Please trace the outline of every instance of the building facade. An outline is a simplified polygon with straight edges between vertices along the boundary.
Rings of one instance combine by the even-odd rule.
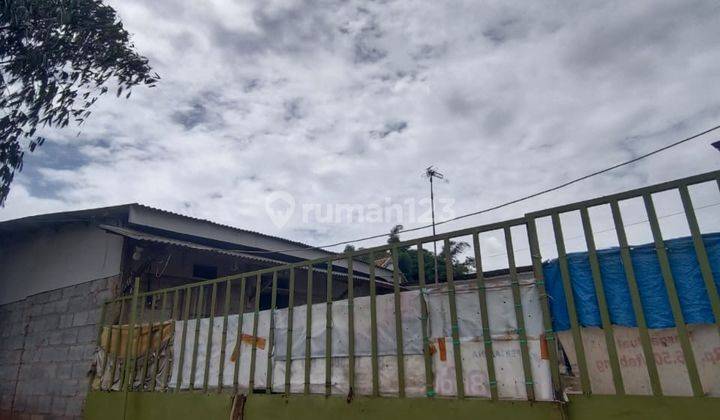
[[[149,291],[309,259],[327,256],[328,252],[284,239],[221,225],[135,204],[36,216],[0,222],[0,418],[76,418],[82,416],[84,399],[88,389],[96,346],[101,305],[106,299],[130,293],[136,278],[141,278],[141,291]],[[256,298],[265,306],[267,290],[253,290],[244,304],[251,309]],[[358,261],[354,269],[359,279],[368,274],[367,266]],[[339,298],[347,291],[340,275],[334,291]],[[299,282],[297,290],[300,300],[307,293]],[[367,286],[358,281],[357,294],[365,293]],[[341,262],[332,270],[341,274],[344,269]],[[379,270],[379,278],[390,278],[390,273]],[[313,289],[313,295],[324,298],[324,291]]]

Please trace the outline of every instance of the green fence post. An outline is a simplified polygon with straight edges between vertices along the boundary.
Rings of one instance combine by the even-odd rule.
[[[610,201],[611,210],[618,239],[622,261],[628,284],[630,291],[633,308],[637,322],[641,344],[648,372],[653,395],[658,396],[662,396],[662,387],[661,389],[656,363],[643,310],[638,287],[634,272],[628,243],[619,206],[618,201],[615,199]]]
[[[195,326],[194,339],[191,364],[191,371],[189,387],[191,391],[195,390],[195,383],[197,364],[198,350],[200,335],[200,326],[204,311],[204,286],[199,286],[198,289],[199,297],[196,303]]]
[[[262,287],[262,278],[260,272],[256,276],[256,289],[255,296],[254,313],[252,335],[251,362],[249,376],[249,388],[248,393],[254,393],[256,357],[257,353],[258,327],[259,318],[260,298]]]
[[[354,276],[352,255],[347,258],[348,276],[347,292],[348,298],[348,370],[349,392],[350,396],[354,393],[355,377],[355,344],[354,321]]]
[[[583,207],[580,211],[590,266],[597,298],[605,341],[608,354],[615,391],[617,395],[625,395],[624,384],[619,361],[614,334],[614,328],[610,319],[599,263],[597,255],[593,232],[589,214],[587,207]]]
[[[221,345],[219,365],[218,376],[218,386],[217,391],[218,393],[222,392],[224,384],[224,370],[226,354],[227,338],[227,333],[229,310],[231,299],[232,286],[231,281],[227,279],[225,287],[225,296],[223,304],[223,324],[221,336]]]
[[[405,384],[404,361],[404,348],[402,322],[402,317],[401,298],[399,284],[399,268],[397,251],[397,247],[393,245],[391,252],[391,256],[393,263],[393,278],[394,300],[396,343],[396,356],[398,380],[398,395],[401,399],[405,397]]]
[[[717,289],[709,262],[708,256],[704,244],[689,192],[687,185],[679,188],[681,198],[688,224],[692,237],[697,259],[711,305],[716,324],[720,327],[720,296]]]
[[[174,295],[173,302],[173,306],[170,319],[174,321],[176,315],[179,321],[182,317],[179,313],[179,299],[180,289],[176,289]],[[168,361],[165,371],[164,375],[164,379],[163,390],[164,392],[169,390],[169,383],[170,373],[172,369],[172,363]],[[173,334],[177,333],[174,328],[175,323],[173,323]]]
[[[543,323],[545,330],[545,338],[548,344],[549,360],[554,396],[555,401],[563,401],[562,385],[559,370],[557,337],[553,329],[544,275],[535,219],[531,217],[526,216],[526,225],[536,286],[538,290],[543,318]]]
[[[581,386],[583,394],[587,395],[591,395],[591,385],[587,367],[586,357],[582,335],[581,327],[578,320],[571,280],[560,219],[558,213],[553,213],[551,216],[557,249],[562,281],[571,327],[573,339],[580,376]]]
[[[313,276],[313,266],[309,265],[307,269],[306,298],[306,317],[305,340],[304,380],[304,395],[310,395],[310,382],[311,360],[311,349],[312,327],[312,320]]]
[[[139,391],[144,392],[145,388],[145,384],[148,371],[149,364],[149,360],[151,353],[152,344],[153,340],[152,330],[155,323],[152,321],[148,320],[148,326],[149,330],[148,335],[148,344],[145,353],[145,355],[141,370],[140,371],[140,379],[141,381]],[[159,295],[154,293],[152,295],[144,296],[143,299],[143,309],[145,305],[145,300],[148,296],[152,296],[151,299],[151,309],[154,310],[157,304]],[[140,334],[139,339],[142,335],[143,324],[141,321]]]
[[[268,344],[267,370],[266,375],[266,393],[268,394],[272,393],[272,384],[273,376],[272,374],[273,370],[272,357],[274,345],[275,333],[275,320],[276,304],[278,272],[274,270],[272,280],[270,314],[270,326]]]
[[[643,199],[648,217],[663,278],[668,297],[681,346],[688,375],[694,396],[698,397],[703,395],[703,391],[699,376],[695,358],[688,334],[677,291],[668,258],[654,205],[652,198],[649,194],[644,194]]]
[[[207,339],[205,357],[205,361],[203,381],[203,391],[207,392],[208,388],[210,364],[210,360],[212,353],[212,342],[214,327],[215,310],[217,294],[217,283],[213,283],[212,286],[211,293],[210,314],[209,314]]]
[[[522,299],[515,261],[511,231],[510,226],[504,226],[504,234],[509,267],[509,273],[514,302],[515,308],[515,313],[517,324],[523,369],[524,370],[527,399],[531,401],[535,400],[534,385],[527,340],[527,335],[526,331]]]
[[[430,343],[428,335],[428,310],[426,298],[427,292],[426,285],[424,259],[424,250],[422,246],[422,242],[418,242],[417,246],[418,264],[418,279],[420,290],[419,298],[421,307],[421,327],[423,339],[423,352],[425,372],[426,396],[431,398],[436,396],[434,385],[434,380],[432,360],[430,353]]]
[[[374,252],[370,251],[368,258],[370,262],[369,267],[370,307],[371,342],[371,357],[372,379],[372,396],[379,396],[379,377],[378,354],[377,320],[376,297],[376,289],[375,256]]]
[[[152,370],[149,387],[151,391],[155,391],[157,379],[157,373],[159,358],[163,336],[164,329],[162,320],[159,320],[150,324],[150,338],[148,348],[148,353],[146,357],[146,370],[147,368],[147,361],[151,355],[150,348],[152,347],[153,337],[153,327],[156,323],[159,327],[158,342],[155,351],[155,356],[153,360]],[[167,292],[162,292],[162,304],[159,318],[163,317],[167,302]],[[154,311],[157,302],[153,298],[153,309]],[[159,294],[154,296],[159,297]]]
[[[116,374],[121,376],[121,378],[117,378],[120,382],[120,390],[122,390],[121,383],[122,373],[123,371],[118,372],[117,367],[119,357],[122,335],[122,325],[125,309],[125,302],[126,298],[121,298],[117,301],[120,306],[119,311],[117,330],[118,337],[114,346],[113,347],[113,358],[111,376],[108,392],[112,389],[115,379]],[[112,345],[112,324],[110,330],[110,342]]]
[[[451,246],[449,237],[444,240],[444,252],[446,271],[446,280],[448,293],[451,327],[451,333],[455,368],[456,388],[456,393],[458,398],[464,398],[465,391],[464,386],[461,348],[459,336],[459,328],[457,310],[456,294],[453,269],[450,253]]]
[[[101,388],[102,382],[102,377],[109,358],[110,352],[111,335],[112,334],[108,333],[108,344],[105,353],[105,357],[103,361],[102,366],[96,366],[89,380],[88,389],[92,391],[92,384],[97,377],[99,371],[100,373],[101,382],[99,388]],[[101,309],[100,318],[98,323],[97,346],[102,349],[102,334],[104,326],[108,303],[107,301],[102,303]]]
[[[486,291],[486,285],[482,265],[481,249],[479,241],[479,235],[477,232],[473,234],[473,244],[476,273],[476,285],[478,292],[478,296],[482,328],[482,337],[484,345],[488,379],[488,386],[492,400],[498,400],[498,392],[495,367],[492,335],[489,324],[489,320],[488,303]]]
[[[183,325],[181,337],[181,343],[178,364],[178,376],[175,388],[175,392],[180,391],[183,378],[183,374],[186,344],[187,334],[187,328],[189,317],[189,311],[191,303],[192,291],[192,287],[187,287],[183,293],[184,307],[182,318],[183,322]]]
[[[285,365],[285,395],[288,396],[291,391],[291,369],[292,355],[293,333],[294,304],[295,274],[295,266],[290,266],[289,287],[289,300],[287,312],[286,358]]]
[[[235,394],[237,394],[239,389],[239,371],[242,358],[242,340],[244,317],[246,290],[246,277],[242,277],[240,280],[241,287],[239,307],[238,318],[238,325],[236,331],[236,341],[237,357],[235,363],[233,377],[233,389]]]
[[[140,283],[140,278],[136,276],[135,280],[130,311],[130,320],[128,328],[128,340],[125,357],[125,362],[123,379],[121,388],[127,392],[131,390],[133,385],[134,367],[132,369],[133,374],[131,371],[131,367],[134,363],[134,355],[130,355],[134,348],[133,344],[134,336],[134,331],[136,322],[138,298]],[[126,387],[125,380],[129,380]]]
[[[332,313],[333,291],[333,266],[331,261],[328,261],[327,265],[326,282],[326,331],[325,354],[325,392],[327,396],[330,396],[332,391],[332,329],[333,318]]]

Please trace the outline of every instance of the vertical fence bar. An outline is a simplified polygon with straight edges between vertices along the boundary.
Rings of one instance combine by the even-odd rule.
[[[174,295],[173,306],[171,315],[170,319],[174,320],[177,315],[178,321],[181,317],[179,315],[179,299],[180,289],[176,289]],[[165,369],[164,378],[163,391],[167,391],[169,387],[170,372],[172,369],[172,364],[170,361],[170,353],[168,350],[168,361]],[[176,332],[174,328],[175,324],[173,321],[173,334]]]
[[[121,350],[124,351],[124,357],[122,357],[122,365],[121,369],[118,374],[120,375],[119,382],[119,390],[124,391],[125,389],[125,385],[127,368],[129,361],[129,342],[126,342]],[[128,319],[127,324],[127,330],[125,335],[127,340],[129,337],[130,329],[129,331],[130,321],[134,316],[132,304],[132,295],[128,301],[127,316]],[[120,339],[122,339],[122,324],[120,327]]]
[[[312,308],[313,272],[313,266],[309,265],[307,269],[306,298],[306,317],[305,340],[304,380],[304,395],[310,395],[310,382],[311,360],[311,349],[312,327]]]
[[[451,337],[452,337],[457,393],[457,398],[464,398],[465,391],[464,388],[462,358],[459,334],[459,328],[457,312],[456,292],[454,278],[453,268],[451,256],[451,244],[450,239],[444,239],[444,254],[446,270],[446,279],[448,292],[451,328]]]
[[[215,310],[217,294],[217,282],[212,283],[211,295],[209,320],[205,357],[205,361],[203,383],[203,391],[207,393],[209,378],[210,362],[212,351],[212,345],[214,326]]]
[[[611,200],[610,205],[621,254],[622,261],[631,295],[633,308],[637,322],[641,344],[648,372],[653,395],[658,396],[662,396],[662,390],[660,384],[655,358],[652,350],[650,338],[643,310],[638,287],[633,267],[628,243],[618,202],[617,200]]]
[[[133,343],[134,339],[134,331],[136,323],[139,290],[140,284],[140,278],[136,276],[133,291],[133,296],[131,302],[129,327],[128,332],[128,340],[125,361],[125,372],[121,388],[127,392],[132,390],[134,373],[134,356],[132,353],[134,349]],[[125,384],[125,380],[127,380],[127,384]],[[131,365],[132,367],[132,374],[131,371]]]
[[[545,330],[545,339],[548,344],[548,348],[550,367],[554,397],[555,401],[562,401],[563,397],[562,392],[562,386],[560,378],[556,337],[552,324],[551,314],[549,308],[548,298],[542,264],[542,259],[539,244],[535,219],[527,217],[526,225],[536,286],[538,290],[543,318],[543,323]]]
[[[108,331],[108,342],[105,349],[105,356],[103,361],[102,366],[96,366],[95,370],[90,377],[89,384],[89,389],[92,390],[92,384],[98,376],[99,371],[101,380],[99,388],[101,388],[103,374],[109,358],[110,352],[111,335]],[[106,300],[101,307],[100,319],[98,323],[99,326],[97,336],[97,343],[98,347],[102,348],[102,335],[106,316],[107,308],[109,304]]]
[[[379,396],[379,377],[378,354],[377,320],[376,297],[376,277],[374,260],[375,262],[375,254],[371,251],[368,256],[369,266],[370,307],[371,344],[371,358],[372,380],[372,396]]]
[[[401,298],[399,284],[399,275],[398,252],[397,247],[392,247],[391,254],[393,265],[393,278],[394,300],[395,323],[396,337],[396,347],[398,383],[398,395],[401,399],[405,397],[405,382],[404,359],[404,348],[402,322],[402,317]]]
[[[183,325],[181,337],[181,343],[178,362],[178,377],[175,388],[175,393],[180,390],[183,379],[184,361],[186,349],[187,328],[189,316],[189,311],[191,302],[192,291],[192,287],[187,287],[183,293],[184,305],[183,313],[182,317]]]
[[[125,298],[118,301],[120,306],[119,310],[117,330],[118,337],[117,338],[116,344],[113,345],[113,359],[112,366],[111,377],[108,390],[111,390],[114,383],[116,374],[118,374],[117,369],[117,365],[119,357],[121,343],[122,333],[122,323],[124,314]],[[112,344],[113,329],[111,324],[110,329],[110,344]]]
[[[488,303],[486,291],[486,285],[482,265],[481,251],[478,233],[473,233],[473,244],[476,273],[476,285],[478,292],[478,296],[482,328],[482,335],[484,346],[487,369],[489,391],[492,400],[498,400],[498,392],[495,368],[492,333],[490,329],[489,320]]]
[[[294,304],[295,274],[295,267],[290,265],[289,282],[289,293],[287,315],[286,355],[285,366],[285,396],[289,395],[291,390],[291,369],[292,355],[293,333]]]
[[[242,277],[240,280],[240,288],[241,286],[238,319],[238,323],[236,331],[236,345],[233,353],[236,357],[233,376],[233,389],[235,394],[238,394],[239,384],[239,373],[242,357],[242,344],[243,326],[245,305],[246,289],[246,277]]]
[[[582,340],[582,334],[580,325],[578,320],[568,263],[560,218],[558,213],[553,213],[551,216],[553,228],[557,250],[563,288],[564,292],[570,321],[571,329],[580,376],[581,387],[583,395],[590,395],[592,391],[587,366],[584,344]]]
[[[272,393],[272,380],[273,376],[272,374],[273,368],[272,361],[272,357],[274,345],[275,333],[275,320],[276,304],[278,271],[273,271],[271,291],[270,320],[267,363],[266,382],[266,393]]]
[[[716,324],[720,327],[720,296],[714,280],[707,253],[702,237],[687,185],[682,187],[679,190],[684,210],[692,237],[696,255],[711,305]]]
[[[333,320],[332,313],[333,291],[333,268],[332,261],[327,261],[326,284],[326,330],[325,353],[325,394],[330,397],[332,390],[332,324]]]
[[[347,260],[348,278],[347,282],[348,308],[348,371],[349,391],[349,395],[354,394],[355,376],[355,349],[354,316],[354,274],[352,254],[349,255]]]
[[[132,363],[130,367],[131,371],[131,375],[129,381],[130,390],[133,390],[135,378],[136,378],[138,366],[137,367],[139,354],[141,337],[142,337],[143,322],[145,311],[145,305],[144,296],[142,302],[138,296],[138,303],[139,309],[135,319],[135,326],[138,330],[136,334],[133,328],[133,343],[131,352],[132,356]]]
[[[224,384],[224,371],[226,352],[228,319],[232,288],[231,280],[226,280],[225,293],[223,305],[223,324],[221,336],[221,344],[218,377],[218,386],[217,391],[218,393],[222,392]]]
[[[606,346],[608,354],[615,391],[616,395],[625,395],[624,384],[620,366],[614,334],[614,328],[611,322],[605,294],[593,232],[588,209],[587,207],[583,207],[580,211],[583,228],[591,271],[599,309]]]
[[[432,397],[436,396],[433,373],[432,360],[430,352],[430,343],[428,335],[428,310],[426,298],[427,292],[426,285],[424,259],[424,250],[422,246],[422,242],[418,242],[417,249],[418,273],[418,280],[420,291],[419,297],[421,309],[421,326],[423,342],[423,352],[425,372],[425,377],[426,397]]]
[[[152,332],[155,322],[148,320],[148,343],[145,354],[143,366],[142,366],[140,378],[141,378],[141,382],[139,391],[145,391],[145,379],[148,373],[149,361],[151,355],[151,351],[153,342],[153,336]],[[156,306],[159,299],[159,294],[153,294],[151,300],[151,308],[154,312]],[[143,327],[141,322],[141,324],[141,334]],[[143,301],[143,308],[145,304],[145,301]],[[146,300],[146,297],[142,298]]]
[[[196,303],[195,324],[193,347],[191,365],[191,373],[189,387],[191,391],[195,389],[195,383],[197,364],[198,351],[200,334],[200,326],[203,315],[204,307],[204,286],[200,285],[198,288],[199,297]]]
[[[262,276],[259,272],[256,277],[256,286],[253,325],[252,336],[251,359],[251,363],[249,375],[250,375],[249,382],[249,393],[253,393],[254,389],[254,384],[257,349],[259,316],[260,300],[262,288]]]
[[[689,338],[685,321],[683,316],[674,278],[672,274],[669,262],[652,197],[648,194],[644,194],[643,199],[646,211],[649,221],[662,274],[672,311],[674,320],[678,334],[689,379],[694,396],[698,397],[703,395],[703,391],[694,354]]]
[[[156,389],[157,377],[159,365],[160,354],[162,347],[162,343],[164,339],[164,322],[162,319],[165,311],[167,307],[167,297],[168,293],[166,290],[162,295],[162,304],[160,312],[162,314],[159,318],[158,323],[160,330],[158,336],[158,343],[155,350],[155,357],[153,363],[153,367],[151,380],[150,387],[150,391],[155,391]]]
[[[514,302],[516,316],[520,347],[526,387],[527,399],[531,401],[535,400],[534,385],[527,340],[527,333],[525,323],[524,312],[522,304],[522,298],[516,266],[513,246],[512,235],[510,226],[505,226],[504,233],[509,269],[509,273]]]
[[[149,360],[152,354],[151,350],[154,349],[153,342],[154,340],[153,329],[156,323],[155,321],[148,319],[148,343],[145,354],[145,358],[141,374],[141,382],[140,391],[145,391],[145,381],[150,367]],[[160,300],[160,292],[152,294],[151,304],[151,308],[153,316],[148,318],[155,318],[154,317],[156,309]],[[149,380],[148,388],[151,388],[152,384],[152,376]],[[150,372],[151,376],[152,372]]]

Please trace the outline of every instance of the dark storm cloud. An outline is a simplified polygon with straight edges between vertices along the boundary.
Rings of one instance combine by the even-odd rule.
[[[394,133],[401,133],[408,127],[408,123],[406,121],[398,120],[396,121],[390,121],[385,123],[384,127],[380,130],[372,130],[370,133],[372,137],[377,138],[384,138]]]
[[[206,108],[202,103],[195,102],[190,105],[189,109],[172,113],[171,118],[174,122],[183,126],[186,130],[190,130],[195,127],[208,121],[209,114]]]
[[[304,111],[303,107],[302,98],[293,98],[287,101],[283,104],[284,108],[284,120],[289,121],[302,119],[304,115]]]
[[[215,45],[241,56],[272,52],[287,54],[297,54],[327,47],[332,43],[336,33],[335,27],[329,19],[322,4],[310,1],[304,1],[287,8],[281,8],[273,10],[260,6],[252,15],[252,20],[256,27],[251,30],[245,30],[219,25],[211,28],[211,35]]]

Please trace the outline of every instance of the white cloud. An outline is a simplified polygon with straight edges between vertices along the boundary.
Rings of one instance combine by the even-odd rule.
[[[139,202],[215,221],[318,244],[388,231],[389,224],[306,226],[297,217],[279,231],[264,212],[264,197],[273,190],[292,191],[299,203],[383,203],[384,199],[424,198],[428,184],[419,174],[432,163],[446,174],[451,182],[437,186],[438,197],[454,197],[459,214],[527,194],[634,156],[716,124],[720,119],[720,52],[715,45],[720,33],[718,5],[714,1],[562,2],[428,2],[406,1],[346,2],[193,2],[112,0],[139,49],[163,77],[156,89],[136,89],[129,101],[109,96],[100,101],[78,138],[74,130],[50,133],[50,142],[73,147],[82,158],[69,168],[36,156],[29,158],[24,172],[19,175],[1,219],[56,210]],[[711,136],[621,171],[511,209],[449,225],[452,229],[518,215],[525,211],[718,168],[719,156],[707,147]]]

